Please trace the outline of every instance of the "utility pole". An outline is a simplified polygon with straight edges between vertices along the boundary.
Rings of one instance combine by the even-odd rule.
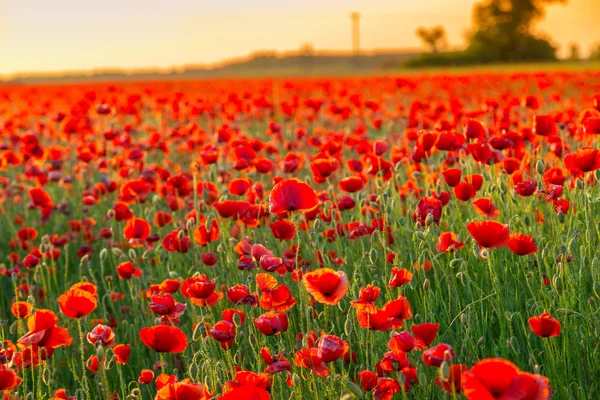
[[[358,55],[360,52],[360,14],[357,12],[353,12],[350,14],[352,25],[352,50],[354,55]]]

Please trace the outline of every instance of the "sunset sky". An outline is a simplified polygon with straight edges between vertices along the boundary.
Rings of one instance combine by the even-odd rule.
[[[305,0],[301,1],[271,0],[58,0],[0,0],[0,74],[30,71],[82,70],[109,67],[131,68],[142,67],[165,67],[197,63],[212,63],[228,58],[242,56],[258,49],[293,50],[310,41],[317,50],[345,50],[351,47],[349,13],[355,10],[361,13],[361,48],[367,50],[377,48],[417,48],[421,46],[414,33],[418,26],[445,25],[451,45],[462,45],[465,32],[471,24],[471,9],[476,0]],[[572,0],[566,5],[548,6],[545,20],[536,28],[550,35],[564,52],[569,42],[578,42],[585,55],[594,42],[600,40],[600,0]]]

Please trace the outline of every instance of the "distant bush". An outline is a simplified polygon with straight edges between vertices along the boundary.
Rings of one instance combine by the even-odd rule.
[[[408,61],[405,65],[408,67],[443,66],[462,66],[477,63],[481,63],[481,60],[475,55],[466,51],[447,51],[449,52],[427,53],[423,54],[419,57]]]

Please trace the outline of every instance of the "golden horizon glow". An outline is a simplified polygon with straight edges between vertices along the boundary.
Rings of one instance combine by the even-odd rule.
[[[193,64],[213,64],[226,59],[242,57],[260,49],[282,51],[298,49],[303,43],[310,43],[318,50],[349,50],[351,46],[349,12],[355,10],[361,12],[361,48],[365,50],[381,48],[408,49],[422,47],[414,32],[418,26],[443,25],[448,33],[449,43],[454,46],[464,45],[464,36],[471,23],[471,9],[476,0],[308,0],[301,2],[290,2],[270,0],[223,0],[219,2],[180,0],[165,2],[157,0],[104,0],[100,2],[73,0],[0,0],[0,75],[5,76],[20,73],[75,71],[102,69],[168,68]],[[569,43],[577,42],[583,55],[587,54],[591,46],[600,39],[600,26],[596,21],[600,8],[599,0],[572,0],[566,5],[549,5],[545,17],[535,29],[548,34],[559,47],[560,54],[565,56]]]

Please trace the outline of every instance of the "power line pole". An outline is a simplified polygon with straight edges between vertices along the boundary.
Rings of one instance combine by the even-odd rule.
[[[357,12],[353,12],[350,14],[352,25],[352,50],[355,55],[358,55],[360,52],[360,14]]]

